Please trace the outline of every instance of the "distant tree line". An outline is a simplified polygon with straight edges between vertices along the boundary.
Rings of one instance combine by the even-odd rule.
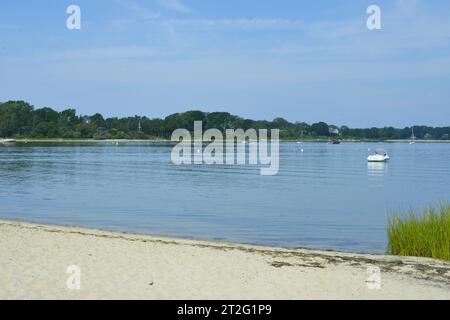
[[[361,139],[410,139],[412,131],[410,127],[400,129],[391,127],[379,128],[355,129],[344,126],[339,127],[322,122],[315,123],[311,125],[304,122],[292,123],[282,118],[277,118],[272,121],[261,121],[246,119],[224,112],[217,112],[207,113],[199,111],[190,111],[171,115],[163,119],[151,119],[144,116],[139,116],[120,118],[115,117],[105,118],[99,113],[89,116],[77,115],[75,108],[58,112],[50,108],[36,109],[31,105],[23,101],[9,101],[0,105],[0,137],[33,138],[99,139],[170,139],[172,132],[177,129],[184,128],[193,131],[194,121],[203,120],[204,129],[215,128],[223,130],[241,128],[245,130],[250,128],[259,129],[280,129],[280,135],[282,139],[319,138],[335,137]],[[414,131],[417,139],[449,139],[450,127],[439,127],[415,126]]]

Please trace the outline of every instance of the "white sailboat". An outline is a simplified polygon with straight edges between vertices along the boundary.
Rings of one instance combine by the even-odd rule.
[[[297,141],[297,144],[303,144],[304,142],[304,133],[305,132],[301,131],[301,137],[300,141]]]
[[[416,141],[415,143],[416,137],[414,131],[414,127],[412,127],[412,131],[411,140],[409,144],[412,145],[416,143]]]

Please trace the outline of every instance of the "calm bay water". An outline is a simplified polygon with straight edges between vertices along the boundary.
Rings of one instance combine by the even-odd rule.
[[[258,166],[175,166],[170,162],[171,143],[133,142],[116,144],[109,142],[94,143],[36,144],[21,144],[11,147],[0,147],[0,218],[15,219],[46,223],[81,226],[162,235],[225,240],[238,242],[295,247],[304,247],[363,252],[384,252],[386,248],[386,224],[389,211],[400,209],[419,208],[450,200],[450,144],[350,143],[331,145],[320,143],[282,143],[280,148],[280,173],[276,176],[260,176]],[[383,147],[388,150],[392,160],[386,164],[367,164],[368,148]]]

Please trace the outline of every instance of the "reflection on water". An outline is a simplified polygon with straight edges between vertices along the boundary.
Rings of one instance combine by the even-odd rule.
[[[383,187],[384,177],[387,176],[388,172],[388,165],[390,165],[386,162],[368,162],[367,167],[368,171],[367,169],[369,180],[369,181],[373,183],[373,186],[378,187]]]
[[[387,171],[388,167],[388,163],[386,162],[368,162],[368,170],[369,176],[384,176]]]
[[[60,224],[67,224],[144,233],[215,239],[262,244],[371,252],[384,252],[386,245],[386,221],[388,211],[405,208],[421,208],[449,198],[448,186],[450,181],[450,144],[382,144],[346,143],[339,145],[315,143],[282,143],[280,151],[280,171],[277,176],[263,177],[259,175],[259,168],[254,166],[174,166],[169,159],[173,143],[134,142],[124,143],[98,142],[100,143],[20,144],[13,147],[0,147],[0,217]],[[367,163],[368,148],[384,147],[392,157],[390,163]]]

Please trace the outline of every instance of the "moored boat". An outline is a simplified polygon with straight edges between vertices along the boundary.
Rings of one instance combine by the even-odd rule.
[[[414,126],[412,129],[411,142],[410,140],[409,144],[412,145],[416,143],[416,137],[414,131]]]
[[[12,139],[0,139],[0,144],[8,146],[9,145],[14,145],[16,142],[16,140]]]
[[[328,144],[338,145],[342,143],[342,141],[338,139],[333,139],[335,140],[330,140],[329,139]]]
[[[390,158],[386,151],[384,149],[380,148],[379,148],[375,150],[374,154],[371,155],[367,158],[368,162],[386,162],[390,160]]]

